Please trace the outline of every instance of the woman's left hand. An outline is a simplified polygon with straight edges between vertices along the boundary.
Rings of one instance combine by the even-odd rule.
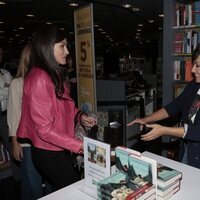
[[[92,127],[97,124],[97,121],[95,117],[91,116],[87,116],[86,114],[82,114],[81,118],[81,122],[82,122],[84,126],[88,127]]]
[[[164,133],[164,126],[163,126],[156,124],[150,124],[152,125],[147,124],[146,126],[149,128],[153,129],[151,130],[147,133],[143,135],[141,135],[141,140],[148,141],[153,140],[163,135]]]

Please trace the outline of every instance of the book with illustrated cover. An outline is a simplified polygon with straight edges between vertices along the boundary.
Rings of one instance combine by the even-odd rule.
[[[124,147],[120,146],[119,146],[115,148],[115,154],[116,158],[115,156],[116,167],[117,171],[123,171],[127,172],[128,166],[128,155],[132,154],[140,156],[140,152],[138,152],[134,150]]]
[[[154,185],[142,180],[141,178],[131,179],[130,178],[127,173],[121,172],[116,172],[116,173],[105,179],[100,181],[99,182],[97,186],[98,195],[98,199],[106,199],[111,200],[114,198],[117,200],[130,200],[137,199],[139,200],[146,199],[150,196],[155,193],[156,190]]]
[[[162,197],[158,195],[157,196],[156,200],[168,200],[169,199],[174,195],[180,190],[180,186],[178,186],[175,188],[170,192],[164,196]]]
[[[157,166],[157,184],[158,186],[163,188],[166,187],[176,181],[182,179],[182,172],[179,171],[164,165],[158,163]]]
[[[141,156],[140,152],[135,151],[124,147],[116,147],[115,151],[116,153],[116,165],[117,171],[112,175],[98,182],[97,188],[98,194],[98,199],[106,199],[127,200],[131,200],[136,199],[141,200],[150,199],[154,199],[154,196],[156,196],[157,165],[155,160]]]
[[[166,195],[176,188],[176,187],[180,186],[180,180],[178,180],[168,186],[164,188],[157,186],[157,195],[161,196],[162,197]]]

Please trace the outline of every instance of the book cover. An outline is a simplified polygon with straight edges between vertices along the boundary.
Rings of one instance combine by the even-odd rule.
[[[145,199],[147,198],[156,192],[156,190],[155,186],[148,182],[143,180],[139,177],[137,177],[133,179],[130,178],[127,173],[123,172],[116,172],[116,173],[105,179],[100,181],[99,182],[97,186],[98,195],[98,199],[103,199],[101,198],[108,199],[112,199],[114,198],[118,200],[124,200],[141,199]]]
[[[178,186],[166,195],[162,197],[158,195],[157,196],[156,200],[168,200],[169,199],[180,190],[180,186]]]
[[[176,188],[176,187],[180,186],[180,180],[179,180],[177,181],[176,181],[168,186],[164,188],[157,186],[157,195],[161,196],[162,197],[166,195]]]
[[[135,151],[131,149],[124,147],[119,146],[115,148],[115,157],[116,155],[115,159],[116,165],[117,170],[127,172],[128,166],[128,155],[133,154],[140,156],[140,152]]]
[[[124,147],[115,147],[116,160],[116,164],[117,172],[111,176],[104,179],[98,182],[97,186],[98,196],[99,199],[123,199],[121,200],[142,199],[140,200],[147,199],[151,196],[150,200],[154,198],[151,194],[156,194],[157,166],[155,160],[141,156],[140,152]]]
[[[169,185],[177,180],[180,180],[182,177],[182,172],[179,171],[171,168],[169,167],[158,163],[157,166],[157,185],[161,187],[165,187]]]

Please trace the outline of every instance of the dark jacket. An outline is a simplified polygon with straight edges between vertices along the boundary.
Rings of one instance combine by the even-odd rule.
[[[183,123],[188,123],[188,129],[184,139],[186,141],[188,150],[187,152],[188,154],[188,164],[195,167],[200,168],[200,111],[199,109],[195,118],[194,123],[189,122],[188,118],[188,114],[199,88],[200,88],[200,84],[196,83],[195,81],[191,81],[186,87],[181,95],[179,96],[173,101],[164,107],[169,115],[170,116],[176,115],[178,113],[182,114],[181,115],[181,119]]]

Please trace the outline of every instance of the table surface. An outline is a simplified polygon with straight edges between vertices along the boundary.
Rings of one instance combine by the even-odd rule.
[[[181,182],[180,191],[175,194],[170,200],[196,200],[200,199],[200,169],[195,168],[181,163],[173,160],[168,159],[164,157],[148,152],[143,152],[142,155],[156,160],[158,162],[178,170],[182,172],[183,176]],[[70,200],[68,199],[77,200],[94,200],[95,198],[87,194],[91,194],[91,191],[84,186],[84,179],[73,184],[55,192],[40,199],[41,200]]]

